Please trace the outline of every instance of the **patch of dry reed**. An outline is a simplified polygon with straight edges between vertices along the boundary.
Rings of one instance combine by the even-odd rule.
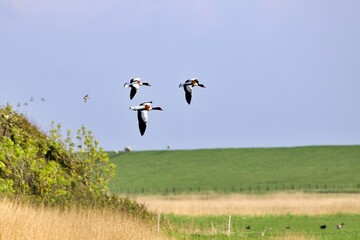
[[[184,215],[216,215],[229,214],[252,215],[280,215],[284,214],[305,215],[317,215],[326,214],[347,213],[360,214],[360,194],[317,194],[295,193],[275,193],[277,194],[259,195],[187,195],[165,196],[145,196],[136,198],[137,202],[145,203],[149,210],[164,213],[170,213]]]
[[[304,236],[288,234],[288,235],[283,236],[279,237],[273,237],[269,239],[271,240],[314,240],[317,238],[313,236]]]
[[[106,210],[72,210],[62,211],[58,209],[36,207],[26,204],[15,203],[12,201],[4,199],[0,199],[0,240],[25,240],[29,239],[46,240],[64,240],[99,239],[104,240],[109,239],[137,239],[163,239],[156,233],[156,226],[151,227],[140,221],[125,215],[118,212],[113,212]]]

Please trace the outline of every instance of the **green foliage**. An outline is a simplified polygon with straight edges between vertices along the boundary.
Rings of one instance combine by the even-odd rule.
[[[62,134],[60,124],[53,124],[49,135],[42,132],[35,126],[29,122],[25,116],[12,110],[11,105],[0,109],[0,195],[12,196],[47,205],[71,206],[75,205],[91,207],[101,207],[118,209],[143,218],[151,218],[145,207],[129,199],[110,194],[108,183],[114,177],[115,165],[108,162],[108,155],[99,145],[98,141],[93,137],[92,133],[83,126],[76,133],[76,144],[74,143],[71,131],[67,131],[66,136]]]
[[[270,148],[211,149],[182,151],[178,150],[166,151],[149,151],[111,154],[110,161],[122,167],[116,169],[116,175],[110,184],[114,191],[133,194],[139,194],[193,192],[216,191],[220,193],[243,192],[292,191],[331,192],[360,192],[360,164],[358,164],[360,157],[360,146],[311,146],[309,147]]]
[[[62,159],[62,164],[68,169],[72,179],[71,185],[77,190],[81,189],[81,191],[76,191],[72,194],[77,200],[87,205],[91,205],[91,203],[101,201],[101,198],[109,195],[109,191],[108,184],[110,180],[114,175],[115,166],[108,163],[108,155],[99,145],[98,141],[92,136],[92,132],[87,130],[84,125],[79,131],[78,129],[76,138],[79,143],[75,146],[72,140],[71,131],[68,131],[65,140],[61,133],[61,126],[59,123],[55,128],[53,125],[50,136],[54,143],[51,149],[51,152],[48,152],[48,157],[55,159]]]
[[[32,200],[48,204],[58,204],[65,205],[75,202],[87,205],[95,205],[103,198],[107,198],[109,194],[108,183],[114,175],[114,165],[108,163],[108,156],[99,145],[98,141],[92,136],[92,132],[87,130],[84,126],[78,131],[76,137],[78,144],[76,149],[72,140],[71,131],[68,131],[65,139],[61,133],[61,125],[53,126],[48,136],[40,131],[27,120],[24,116],[13,111],[11,107],[0,108],[0,179],[1,185],[0,190],[3,194],[12,195],[20,195]]]

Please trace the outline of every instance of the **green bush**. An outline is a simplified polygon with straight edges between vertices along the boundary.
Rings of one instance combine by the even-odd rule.
[[[115,165],[108,163],[108,156],[93,137],[92,133],[83,126],[76,132],[75,144],[70,130],[64,138],[61,132],[61,125],[52,124],[51,130],[48,135],[40,131],[37,127],[30,123],[25,116],[12,110],[11,105],[4,108],[0,108],[0,195],[19,197],[37,203],[48,205],[73,206],[101,207],[114,208],[144,217],[150,216],[145,207],[129,199],[124,199],[110,193],[108,185],[115,172]]]

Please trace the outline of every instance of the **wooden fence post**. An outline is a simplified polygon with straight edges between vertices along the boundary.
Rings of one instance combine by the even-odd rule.
[[[230,238],[231,230],[231,215],[229,215],[228,226],[228,238]]]

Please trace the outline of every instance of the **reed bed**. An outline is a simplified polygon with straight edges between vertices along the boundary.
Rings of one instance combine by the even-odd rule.
[[[273,237],[269,239],[272,240],[314,240],[317,238],[313,236],[306,236],[296,235],[288,234],[288,235],[277,237]]]
[[[276,194],[254,195],[242,195],[238,194],[230,195],[184,195],[162,196],[142,196],[136,197],[136,201],[145,204],[149,210],[156,212],[195,216],[198,215],[218,215],[233,214],[257,216],[262,215],[281,215],[285,214],[304,215],[317,215],[343,213],[360,214],[360,194],[320,194],[298,193],[274,193]]]
[[[99,239],[103,240],[124,239],[128,240],[151,239],[163,239],[156,231],[156,226],[151,226],[139,220],[118,212],[107,210],[89,210],[80,209],[62,210],[54,208],[37,207],[27,204],[14,202],[6,199],[0,199],[0,240],[25,240],[29,239],[46,240],[64,240]]]

